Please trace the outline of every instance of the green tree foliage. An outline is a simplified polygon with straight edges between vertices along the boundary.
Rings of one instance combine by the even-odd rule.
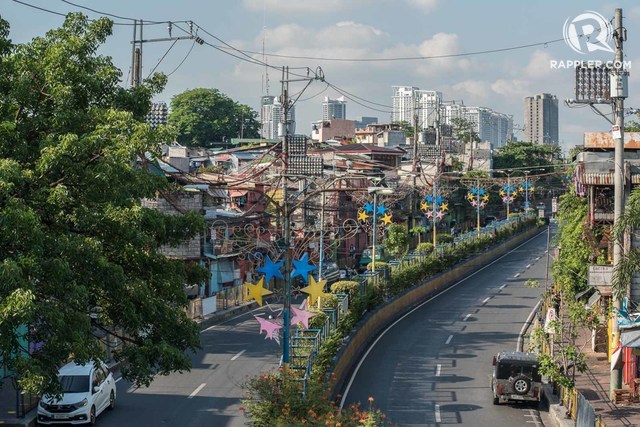
[[[452,122],[454,134],[463,144],[464,142],[466,150],[468,145],[469,155],[469,162],[466,169],[469,171],[473,170],[473,145],[481,141],[481,140],[476,130],[477,126],[472,122],[468,120],[460,118],[455,118],[450,121]]]
[[[633,277],[640,271],[640,249],[632,247],[627,250],[623,255],[619,264],[615,267],[612,280],[612,288],[616,298],[620,299],[627,295],[630,288]],[[640,227],[640,190],[634,189],[627,201],[623,214],[620,218],[614,229],[614,237],[621,240],[626,233],[635,233]]]
[[[406,121],[395,121],[391,124],[399,125],[400,129],[404,132],[406,137],[413,138],[414,132],[414,130],[413,125]]]
[[[173,97],[171,101],[171,112],[168,117],[168,122],[177,129],[178,134],[176,139],[180,144],[192,147],[211,147],[213,143],[223,141],[223,138],[229,139],[242,136],[246,138],[258,138],[260,125],[257,119],[257,113],[248,106],[237,103],[227,96],[216,89],[198,88],[186,91]]]
[[[553,264],[553,275],[559,289],[567,299],[572,299],[574,295],[584,289],[586,285],[588,262],[592,253],[589,245],[585,238],[585,223],[587,212],[587,204],[586,199],[577,197],[572,189],[560,198],[558,217],[559,224],[558,243],[560,250],[559,256]]]
[[[543,145],[535,144],[528,142],[520,142],[518,141],[509,143],[503,147],[495,150],[493,158],[493,169],[528,168],[541,167],[557,163],[561,154],[561,148],[557,145],[551,145],[547,144]]]
[[[389,254],[395,257],[399,257],[405,254],[408,248],[409,238],[406,227],[401,224],[391,223],[387,229],[387,235],[384,241],[385,249]]]
[[[90,22],[81,14],[69,14],[62,27],[22,45],[12,45],[8,38],[8,23],[0,19],[0,197],[0,358],[3,364],[16,372],[21,388],[31,392],[57,391],[56,368],[71,355],[81,361],[103,356],[99,338],[108,331],[120,336],[122,345],[115,356],[123,363],[123,375],[137,384],[148,384],[153,375],[189,368],[189,359],[184,351],[198,347],[197,327],[184,313],[186,298],[183,288],[187,275],[182,262],[170,261],[158,252],[160,246],[180,243],[204,227],[198,214],[170,216],[140,206],[142,198],[154,198],[168,186],[166,180],[147,171],[145,152],[159,155],[159,144],[172,137],[165,128],[154,132],[143,120],[153,95],[163,87],[166,79],[159,75],[130,90],[120,87],[121,72],[106,57],[95,54],[112,30],[112,22],[104,18]],[[36,343],[38,349],[30,353],[24,342]],[[20,332],[28,325],[28,336]],[[191,270],[189,277],[199,277]]]

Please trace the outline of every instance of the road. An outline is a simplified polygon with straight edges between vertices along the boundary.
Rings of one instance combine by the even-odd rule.
[[[277,367],[281,353],[281,347],[273,341],[264,339],[264,334],[258,335],[258,324],[252,316],[258,312],[243,314],[223,324],[214,326],[201,333],[201,341],[202,349],[192,357],[192,368],[190,372],[178,373],[156,378],[149,388],[136,388],[124,380],[117,382],[117,402],[115,411],[106,411],[98,417],[98,424],[103,427],[141,426],[205,426],[238,427],[246,425],[246,419],[240,410],[241,400],[246,395],[241,385],[250,377]]]
[[[374,397],[374,407],[381,409],[393,425],[418,426],[449,424],[476,426],[541,426],[539,411],[529,404],[514,404],[494,406],[489,386],[493,355],[502,350],[515,350],[523,324],[544,291],[546,272],[546,249],[547,233],[543,232],[490,265],[415,309],[386,330],[374,344],[355,372],[344,398],[345,405],[361,402],[368,408],[368,397]],[[524,285],[528,279],[536,279],[541,287],[535,288]]]

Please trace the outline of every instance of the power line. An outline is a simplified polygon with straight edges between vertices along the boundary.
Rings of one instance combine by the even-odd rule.
[[[182,60],[174,70],[167,74],[167,77],[171,76],[174,73],[180,68],[189,56],[193,49],[196,43],[196,41],[195,39],[185,57]]]

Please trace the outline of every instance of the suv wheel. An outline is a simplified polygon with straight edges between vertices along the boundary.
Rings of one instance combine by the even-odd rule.
[[[524,395],[528,393],[531,387],[531,381],[527,377],[523,375],[519,375],[512,379],[513,388],[516,394],[520,395]]]

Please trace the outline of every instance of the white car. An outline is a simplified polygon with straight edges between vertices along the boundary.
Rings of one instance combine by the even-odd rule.
[[[114,409],[116,399],[116,384],[112,374],[103,362],[89,362],[83,366],[74,362],[70,362],[59,369],[58,378],[62,387],[62,400],[57,400],[51,396],[46,395],[40,400],[37,419],[39,424],[47,425],[54,424],[86,424],[95,425],[97,416],[106,409]]]

